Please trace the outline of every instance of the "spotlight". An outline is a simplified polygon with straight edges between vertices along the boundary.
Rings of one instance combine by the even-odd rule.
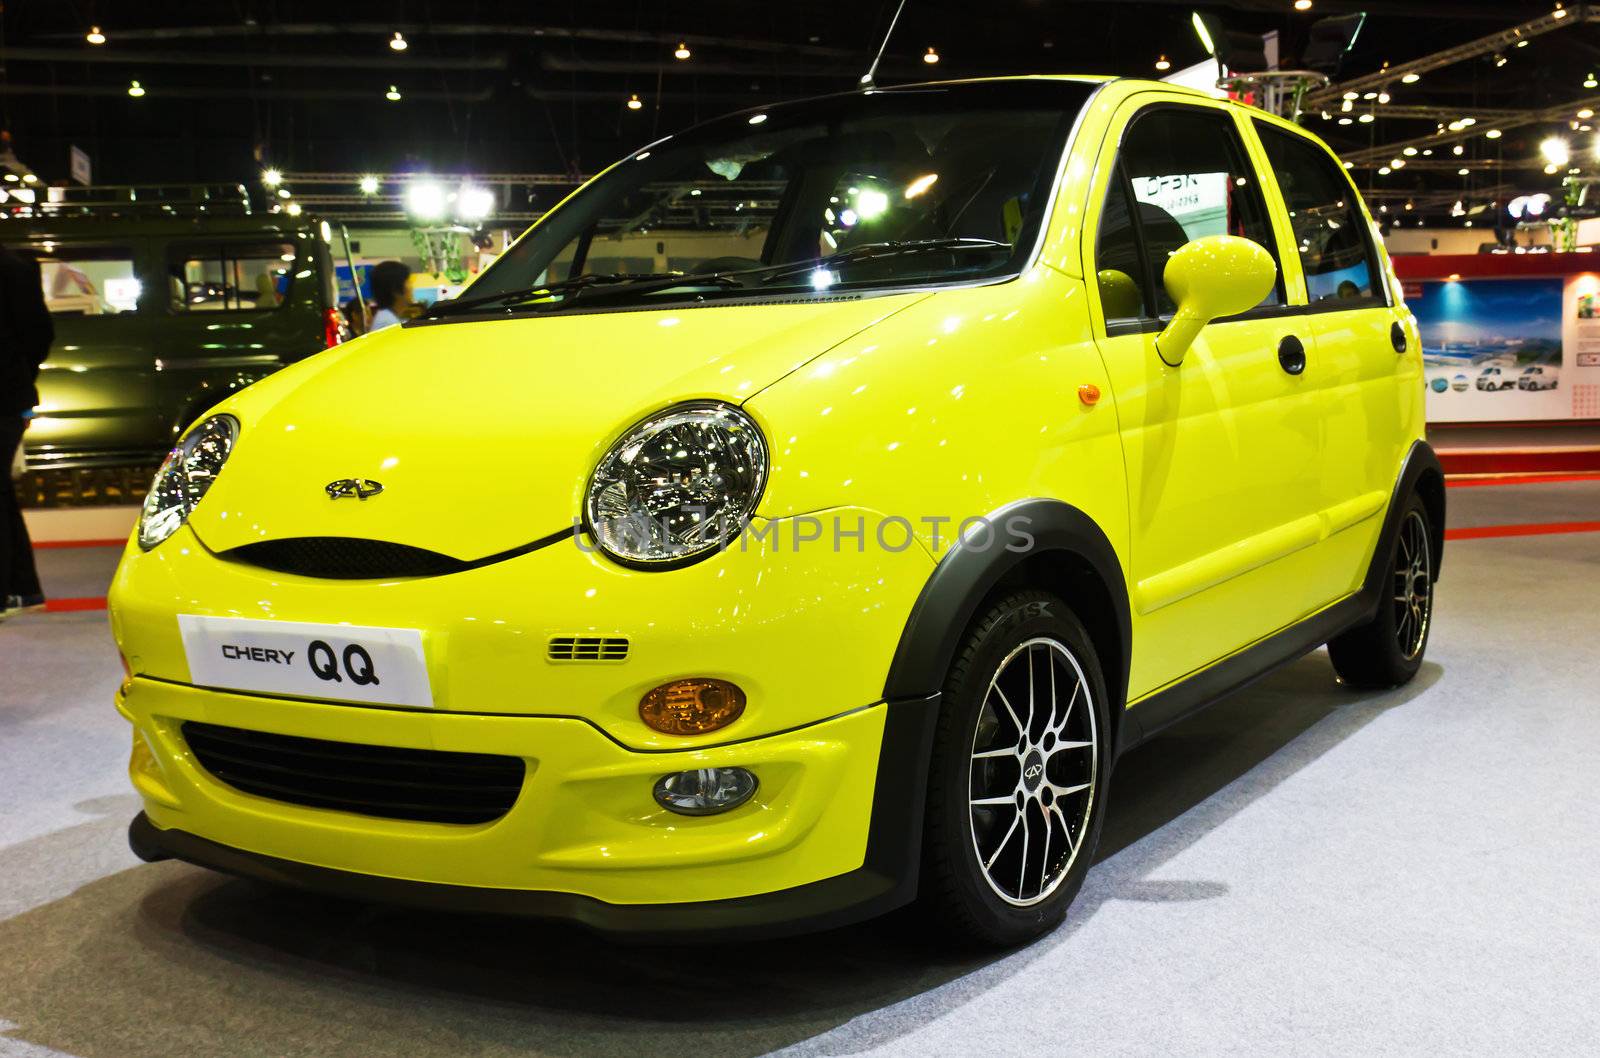
[[[396,85],[391,84],[385,94],[385,98],[389,101],[394,102],[399,102],[402,98],[402,94]]]
[[[1404,148],[1402,153],[1408,157],[1415,156],[1418,152],[1416,147],[1409,146]]]
[[[1294,9],[1298,11],[1305,11],[1310,9],[1313,5],[1311,0],[1294,0]]]
[[[1460,156],[1464,154],[1464,146],[1461,144],[1456,144],[1452,149],[1452,153],[1457,156]]]
[[[438,183],[431,180],[422,180],[411,184],[406,189],[404,198],[407,211],[418,220],[433,221],[443,218],[446,207],[445,189]]]
[[[627,109],[636,111],[642,109],[643,104],[638,95],[635,93],[630,95],[626,103]]]
[[[1374,115],[1370,113],[1363,113],[1358,118],[1359,123],[1372,123],[1375,119]]]
[[[290,202],[286,207],[286,212],[291,216],[299,216],[303,212],[303,208],[299,202]]]
[[[764,113],[754,115],[747,120],[750,125],[758,125],[764,123],[767,119],[767,115]]]
[[[678,60],[685,61],[691,58],[692,53],[686,42],[680,41],[673,53],[674,57]]]
[[[407,49],[408,43],[400,31],[396,31],[389,42],[389,47],[396,52],[400,52]]]
[[[1545,139],[1539,145],[1540,154],[1548,163],[1560,167],[1568,165],[1570,161],[1570,148],[1567,141],[1559,137],[1552,136]]]
[[[358,183],[358,188],[361,193],[365,195],[374,195],[379,191],[380,183],[377,177],[372,175],[366,175],[361,177]]]
[[[494,193],[489,189],[472,185],[463,184],[457,194],[457,212],[461,219],[471,221],[480,221],[486,218],[493,212],[496,202]]]
[[[1585,107],[1576,112],[1576,117],[1582,120],[1586,120],[1594,116],[1594,111],[1590,108]]]
[[[261,181],[267,188],[276,188],[282,183],[283,175],[279,169],[275,168],[266,168],[261,175]]]
[[[1505,66],[1507,64],[1508,60],[1504,54],[1496,52],[1493,57],[1494,64],[1497,68]]]
[[[1553,19],[1561,19],[1567,17],[1567,12],[1564,8],[1562,2],[1556,2],[1552,14]]]
[[[138,80],[132,80],[127,91],[129,96],[135,98],[143,97],[146,93],[144,88]]]
[[[93,25],[90,29],[85,38],[87,42],[92,45],[102,45],[106,43],[106,37],[103,33],[98,25]]]
[[[277,197],[283,199],[288,199],[291,195],[290,189],[279,187],[276,192]]]
[[[1485,132],[1485,137],[1492,140],[1500,138],[1502,135],[1502,131],[1498,129],[1490,129]]]
[[[1458,175],[1463,176],[1469,175],[1469,168],[1463,167],[1458,170]]]
[[[1155,64],[1155,69],[1159,71],[1165,71],[1171,68],[1171,63],[1164,54],[1161,54]]]
[[[1600,86],[1600,80],[1597,80],[1595,73],[1590,72],[1587,76],[1583,83],[1583,87],[1589,89],[1593,89]]]
[[[1421,79],[1419,74],[1413,72],[1405,74],[1401,79],[1401,82],[1405,84],[1412,84],[1417,82]]]
[[[1391,97],[1387,91],[1380,91],[1377,96],[1377,102],[1380,104],[1386,104],[1390,102]]]
[[[925,63],[931,65],[936,64],[940,61],[940,57],[936,50],[933,46],[929,46],[922,58]]]

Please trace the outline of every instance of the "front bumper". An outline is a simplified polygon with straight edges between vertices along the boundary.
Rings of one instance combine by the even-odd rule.
[[[467,715],[322,704],[225,693],[136,677],[120,693],[117,707],[136,729],[129,773],[146,806],[129,835],[137,852],[149,859],[169,855],[217,869],[385,901],[568,919],[594,928],[640,935],[770,934],[841,924],[889,909],[913,896],[927,753],[936,701],[876,703],[791,731],[710,748],[648,753],[627,749],[585,719]],[[519,756],[527,767],[522,791],[507,815],[483,825],[453,825],[378,818],[266,799],[237,790],[205,772],[185,743],[180,726],[191,720],[283,734],[373,745]],[[698,819],[672,815],[655,804],[649,790],[666,772],[716,765],[748,766],[761,780],[756,798],[730,813]]]

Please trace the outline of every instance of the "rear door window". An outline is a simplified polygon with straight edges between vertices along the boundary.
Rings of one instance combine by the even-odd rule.
[[[185,243],[172,246],[168,256],[168,282],[170,306],[174,312],[273,311],[286,301],[294,280],[296,255],[294,246],[289,242],[257,242]]]
[[[1258,121],[1254,125],[1273,169],[1291,219],[1293,234],[1307,283],[1309,302],[1314,305],[1335,303],[1354,298],[1383,297],[1373,239],[1357,203],[1355,191],[1344,171],[1324,149],[1306,138]]]
[[[133,250],[125,246],[44,242],[30,245],[27,249],[39,262],[43,292],[48,310],[55,315],[107,316],[135,312],[142,291],[135,267]]]

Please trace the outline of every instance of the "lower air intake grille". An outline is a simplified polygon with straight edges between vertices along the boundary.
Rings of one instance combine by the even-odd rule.
[[[221,553],[222,557],[282,573],[329,579],[374,579],[439,576],[472,568],[470,563],[437,552],[390,542],[346,537],[300,537],[247,544]]]
[[[625,638],[601,637],[551,637],[548,647],[549,660],[562,661],[620,661],[626,659],[629,649],[629,641]]]
[[[191,721],[182,724],[183,735],[199,764],[216,779],[243,792],[279,801],[384,818],[459,824],[481,824],[500,818],[513,806],[521,790],[525,768],[522,759],[498,755],[395,748],[273,734]]]

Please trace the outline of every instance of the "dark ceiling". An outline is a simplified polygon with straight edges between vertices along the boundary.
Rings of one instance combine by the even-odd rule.
[[[744,105],[850,88],[868,64],[893,10],[893,0],[750,2],[724,0],[564,3],[398,0],[383,5],[327,2],[10,0],[4,7],[0,56],[0,117],[18,156],[49,182],[66,178],[69,144],[89,152],[98,183],[252,181],[264,163],[295,171],[588,172],[662,133]],[[1180,67],[1204,58],[1190,25],[1191,3],[910,0],[879,74],[880,83],[998,73],[1077,72],[1154,76],[1153,63],[1163,53]],[[1286,52],[1296,56],[1315,20],[1361,9],[1370,15],[1343,72],[1348,77],[1416,58],[1549,12],[1551,3],[1316,0],[1310,12],[1294,11],[1291,0],[1237,0],[1201,6],[1234,30],[1282,33]],[[1394,104],[1501,109],[1563,104],[1586,95],[1583,78],[1600,60],[1595,27],[1575,26],[1540,36],[1497,67],[1488,56],[1446,67],[1395,93]],[[1553,189],[1558,179],[1535,168],[1499,172],[1416,167],[1384,176],[1358,171],[1363,186],[1503,195],[1505,180],[1525,189]],[[1435,121],[1382,117],[1345,128],[1314,115],[1307,123],[1343,151],[1432,133]],[[1464,160],[1532,158],[1548,124],[1468,143]],[[99,25],[109,40],[99,47],[84,41],[90,25]],[[403,53],[387,46],[396,29],[409,41]],[[671,56],[680,39],[694,52],[687,62]],[[936,67],[920,61],[930,45],[942,56]],[[147,90],[141,99],[127,95],[134,78]],[[644,106],[630,111],[624,101],[636,92]],[[392,84],[403,98],[384,98]]]

